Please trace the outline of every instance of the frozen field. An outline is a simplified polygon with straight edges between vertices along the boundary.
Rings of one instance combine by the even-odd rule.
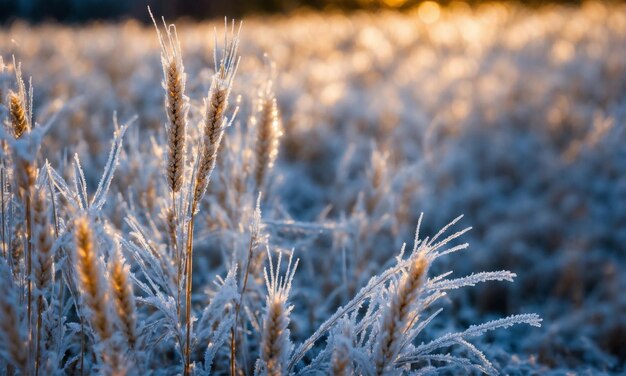
[[[553,7],[531,10],[497,3],[472,10],[459,4],[443,10],[432,3],[409,13],[304,14],[244,19],[238,47],[225,55],[242,59],[215,72],[214,47],[219,61],[224,47],[223,22],[176,23],[182,53],[172,52],[163,25],[159,23],[166,50],[162,63],[156,28],[131,22],[73,27],[16,23],[0,31],[0,54],[7,66],[0,75],[0,114],[4,122],[2,170],[3,197],[0,305],[0,372],[23,374],[209,374],[334,374],[463,374],[468,373],[618,375],[626,371],[626,6],[589,2],[578,8]],[[266,286],[263,273],[284,275],[292,254],[293,285]],[[223,132],[216,163],[204,196],[200,179]],[[436,240],[414,244],[415,229],[422,212],[420,239],[433,237],[460,214],[465,216]],[[19,92],[11,55],[20,62],[27,92]],[[481,329],[445,337],[478,324],[522,314],[503,321]],[[33,83],[33,121],[28,121],[28,77]],[[192,286],[187,286],[189,249],[193,249]],[[454,280],[474,273],[504,270],[517,274],[501,272]],[[470,248],[437,256],[466,242]],[[435,277],[451,270],[450,282]],[[107,177],[118,164],[107,192]],[[255,209],[260,190],[260,220]]]

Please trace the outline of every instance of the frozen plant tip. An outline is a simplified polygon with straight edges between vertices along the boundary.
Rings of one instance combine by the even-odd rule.
[[[293,254],[290,255],[286,272],[284,276],[280,276],[280,266],[282,258],[282,254],[279,255],[275,271],[271,256],[268,254],[270,272],[268,277],[267,268],[264,272],[268,294],[266,300],[266,310],[263,321],[262,339],[261,346],[261,357],[257,369],[257,373],[260,369],[262,374],[266,374],[272,376],[279,376],[286,375],[288,362],[293,346],[290,339],[290,333],[288,326],[290,321],[289,316],[294,306],[289,306],[287,302],[292,282],[298,263],[297,259],[292,269],[292,262]]]

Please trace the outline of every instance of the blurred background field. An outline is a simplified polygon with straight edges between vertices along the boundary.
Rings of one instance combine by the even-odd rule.
[[[309,222],[332,229],[313,235],[297,250],[305,265],[295,277],[300,289],[292,333],[299,338],[342,302],[342,250],[348,254],[349,292],[355,290],[392,261],[404,240],[410,243],[419,212],[425,212],[426,233],[436,230],[461,213],[472,230],[464,239],[472,248],[435,267],[462,275],[476,271],[509,269],[519,275],[514,284],[491,284],[452,294],[435,330],[447,331],[513,313],[539,312],[545,320],[541,329],[498,332],[483,339],[481,346],[505,373],[522,374],[574,371],[584,374],[621,374],[626,371],[626,104],[626,5],[595,2],[534,7],[508,3],[467,4],[401,1],[300,2],[315,10],[333,8],[333,12],[293,12],[298,7],[287,1],[247,1],[150,2],[156,15],[214,17],[246,14],[241,37],[242,61],[234,95],[251,93],[268,74],[268,61],[274,62],[276,92],[285,128],[275,175],[273,199],[281,205],[267,220]],[[64,102],[72,103],[55,124],[42,152],[55,166],[66,164],[75,151],[81,156],[89,182],[95,184],[107,156],[114,110],[122,120],[138,115],[113,187],[120,196],[139,205],[145,204],[156,179],[162,179],[160,156],[138,165],[135,153],[152,154],[148,137],[161,137],[165,120],[158,45],[153,27],[143,23],[148,17],[144,2],[87,1],[3,1],[0,15],[6,23],[0,34],[0,52],[6,61],[14,53],[35,88],[35,118],[44,119]],[[223,21],[182,19],[177,23],[192,100],[206,94],[213,65],[213,29],[222,27]],[[29,24],[50,17],[62,21],[82,21],[98,18],[124,21],[93,23],[82,26],[49,23]],[[253,104],[244,98],[235,128],[244,126]],[[323,288],[305,289],[321,279]],[[226,160],[217,171],[225,175]],[[108,208],[114,218],[117,207]]]
[[[317,11],[376,11],[388,9],[407,11],[420,5],[424,1],[416,0],[227,0],[128,0],[124,1],[108,0],[1,0],[0,5],[0,22],[17,18],[38,21],[50,19],[66,22],[82,22],[97,19],[114,19],[133,18],[148,21],[145,10],[146,5],[150,5],[155,12],[169,18],[187,17],[198,20],[215,17],[239,17],[260,14],[290,13],[304,10]],[[508,3],[536,7],[558,4],[576,5],[582,3],[578,0],[527,0]],[[443,6],[466,4],[474,6],[491,3],[483,0],[457,1],[437,1]]]

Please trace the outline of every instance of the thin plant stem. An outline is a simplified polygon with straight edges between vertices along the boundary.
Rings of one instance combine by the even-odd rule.
[[[0,182],[1,188],[0,192],[1,198],[1,211],[2,209],[1,216],[2,214],[1,223],[2,228],[1,231],[2,236],[3,256],[6,260],[7,256],[5,228],[6,227],[5,220],[5,199],[4,195],[5,189],[5,171],[3,166],[0,172]]]
[[[186,293],[185,316],[186,333],[185,350],[184,354],[185,358],[184,373],[185,376],[189,376],[190,372],[190,367],[191,349],[190,345],[191,333],[191,304],[192,282],[192,270],[193,264],[192,260],[193,252],[193,237],[195,214],[197,204],[194,200],[192,207],[192,212],[191,217],[188,223],[187,248],[186,261]]]
[[[32,283],[31,279],[32,269],[32,230],[31,207],[31,190],[29,186],[27,190],[25,198],[25,216],[26,222],[27,244],[27,262],[26,271],[27,297],[27,314],[29,351],[32,347]]]
[[[36,342],[36,346],[35,353],[36,351],[35,362],[35,376],[39,375],[40,358],[41,356],[40,348],[41,332],[42,321],[43,301],[43,296],[39,294],[37,305],[37,327]]]
[[[231,376],[235,376],[236,370],[236,361],[235,357],[236,349],[236,332],[237,326],[239,322],[239,314],[240,308],[243,302],[243,296],[245,293],[247,286],[253,250],[253,246],[255,234],[251,234],[249,246],[249,251],[247,257],[246,267],[244,275],[244,279],[241,291],[238,302],[235,308],[235,317],[234,326],[231,330]]]

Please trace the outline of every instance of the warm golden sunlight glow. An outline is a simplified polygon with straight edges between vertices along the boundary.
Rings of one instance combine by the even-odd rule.
[[[441,10],[439,4],[433,1],[425,1],[418,6],[418,14],[421,20],[426,23],[429,24],[436,22],[439,18],[441,14]]]

